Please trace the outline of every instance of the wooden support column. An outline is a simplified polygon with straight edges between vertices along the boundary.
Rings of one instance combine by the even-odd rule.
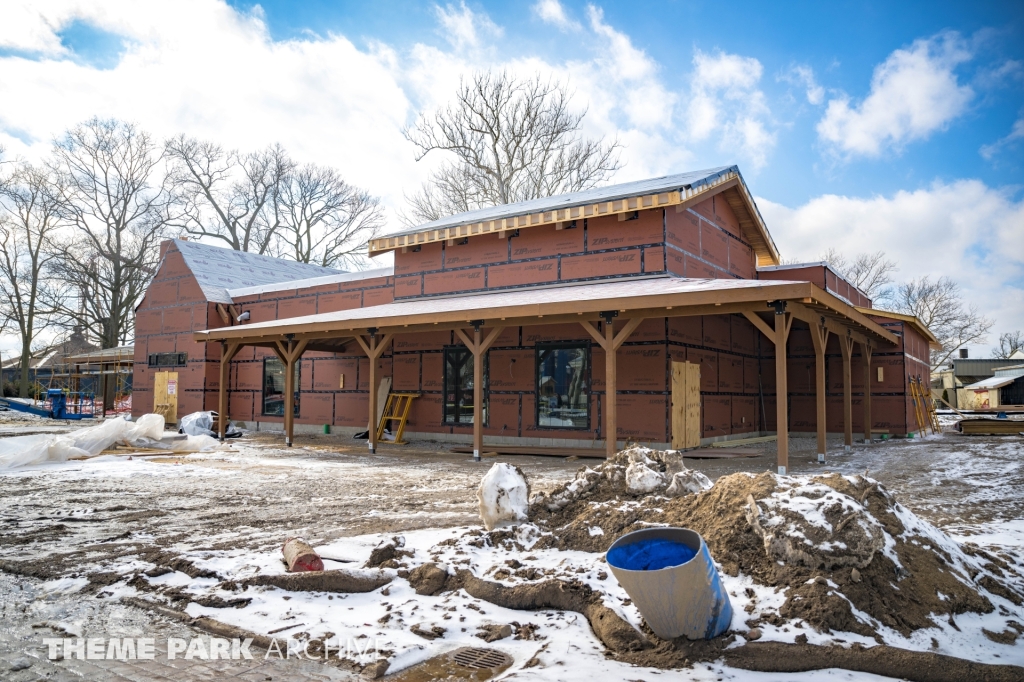
[[[482,329],[483,321],[476,321],[472,323],[474,329],[472,341],[462,329],[454,330],[473,355],[474,369],[474,417],[473,421],[474,431],[473,437],[474,459],[480,461],[482,449],[483,407],[484,396],[483,389],[483,361],[486,353],[504,329],[504,327],[498,327],[491,330],[486,339],[482,338]]]
[[[605,327],[603,336],[589,321],[580,322],[605,352],[606,366],[606,385],[604,406],[603,410],[605,418],[604,433],[606,444],[606,456],[610,458],[617,453],[617,391],[616,370],[617,350],[641,323],[644,318],[635,318],[628,320],[618,334],[614,334],[613,321],[618,313],[612,312],[601,313],[605,319]]]
[[[829,332],[824,323],[823,317],[819,324],[810,325],[815,354],[816,402],[817,452],[817,463],[825,463],[827,446],[826,383],[826,372],[825,353]]]
[[[853,442],[852,429],[852,355],[854,342],[850,334],[839,337],[840,345],[843,357],[843,406],[844,436],[844,446],[846,450],[850,450]]]
[[[776,389],[777,415],[777,470],[780,475],[786,475],[788,470],[788,397],[787,374],[787,342],[793,318],[787,311],[785,301],[775,302],[775,323],[774,327],[775,335]]]
[[[225,441],[226,425],[229,419],[228,410],[228,387],[230,363],[241,347],[239,343],[221,341],[221,355],[219,389],[218,418],[218,435],[221,442]]]
[[[864,359],[864,394],[863,403],[864,425],[864,443],[870,443],[872,439],[871,393],[871,365],[872,347],[869,341],[861,344],[862,351]]]
[[[367,338],[357,334],[355,338],[369,358],[369,412],[368,435],[368,447],[371,453],[375,453],[377,445],[377,396],[378,388],[376,378],[376,367],[377,361],[393,338],[393,333],[386,334],[378,341],[377,328],[369,328]]]
[[[304,340],[296,342],[290,333],[284,342],[276,341],[273,349],[278,358],[284,366],[285,377],[284,400],[284,425],[286,446],[291,447],[293,443],[294,425],[294,396],[296,389],[294,378],[296,363],[304,351],[308,341]]]

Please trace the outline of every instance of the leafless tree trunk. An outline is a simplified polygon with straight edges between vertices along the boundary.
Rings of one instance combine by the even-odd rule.
[[[973,305],[965,306],[957,283],[946,276],[934,281],[925,276],[897,286],[888,302],[894,311],[915,316],[930,329],[942,345],[943,349],[931,352],[931,365],[933,370],[946,364],[950,356],[960,347],[983,341],[993,323],[981,315]]]
[[[890,285],[893,281],[892,275],[898,268],[896,262],[888,259],[883,251],[859,254],[850,260],[834,248],[830,248],[819,259],[826,262],[839,274],[845,279],[856,286],[866,295],[874,301],[884,299],[891,293]]]
[[[94,118],[70,130],[55,142],[53,167],[62,177],[62,205],[73,228],[72,235],[61,244],[54,262],[54,273],[74,294],[73,299],[62,302],[61,310],[68,326],[79,326],[100,340],[101,348],[112,348],[126,343],[134,334],[134,309],[140,301],[158,262],[158,247],[164,231],[168,198],[161,166],[162,153],[148,134],[130,123]]]
[[[57,289],[52,287],[47,275],[48,266],[53,258],[52,236],[62,226],[59,188],[51,171],[20,162],[10,177],[0,185],[0,316],[17,330],[21,346],[18,391],[20,397],[28,397],[30,388],[30,363],[36,339],[53,321],[53,302]]]
[[[589,188],[609,178],[620,166],[618,155],[620,144],[587,139],[579,133],[586,111],[574,113],[569,110],[570,93],[563,84],[534,77],[520,81],[506,73],[485,72],[474,75],[471,82],[461,82],[454,103],[435,112],[432,116],[422,115],[414,126],[403,133],[418,149],[417,161],[435,149],[450,154],[417,195],[408,198],[410,215],[402,219],[411,224],[428,221],[482,207],[510,203]]]
[[[999,347],[993,350],[992,357],[999,359],[1008,359],[1015,353],[1019,351],[1024,353],[1024,333],[1019,331],[1006,332],[1000,335],[999,340]]]
[[[384,222],[378,199],[346,183],[333,169],[309,164],[290,173],[282,180],[277,209],[283,222],[282,239],[288,238],[295,260],[331,268],[348,265],[358,267],[364,263],[363,255],[368,241],[378,235]]]
[[[173,195],[173,202],[180,214],[170,225],[183,229],[196,238],[209,238],[222,241],[234,250],[266,254],[272,251],[281,226],[274,208],[284,179],[295,167],[281,145],[273,145],[262,151],[245,154],[234,151],[226,151],[219,145],[180,135],[166,142],[165,149],[171,169],[169,178]]]

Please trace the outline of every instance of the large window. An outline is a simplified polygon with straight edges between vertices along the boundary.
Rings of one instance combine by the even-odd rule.
[[[269,357],[264,360],[263,373],[263,407],[262,414],[268,416],[284,416],[285,371],[285,367],[277,357]],[[294,390],[294,416],[299,417],[299,394],[301,361],[297,361],[295,365]]]
[[[153,368],[164,367],[185,366],[187,363],[187,353],[184,352],[180,353],[168,352],[170,353],[154,353],[148,355],[148,367]]]
[[[444,383],[445,389],[444,412],[444,424],[473,424],[474,413],[473,354],[463,346],[444,348]],[[488,422],[487,378],[488,374],[487,356],[485,353],[483,372],[483,399],[482,412],[484,425]]]
[[[588,345],[583,344],[537,345],[537,428],[558,428],[589,429],[589,382],[590,378]]]

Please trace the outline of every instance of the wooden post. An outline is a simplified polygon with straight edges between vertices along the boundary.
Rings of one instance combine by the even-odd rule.
[[[820,324],[811,324],[811,332],[815,353],[816,403],[817,451],[817,463],[825,463],[827,447],[826,414],[826,382],[825,353],[829,332],[822,319]]]
[[[285,376],[284,419],[285,441],[287,446],[291,447],[293,443],[294,423],[294,394],[296,390],[294,379],[295,364],[301,356],[307,344],[306,340],[296,342],[289,333],[284,344],[279,341],[275,342],[274,351],[278,358],[284,366]]]
[[[851,448],[853,443],[852,428],[852,354],[854,342],[849,335],[839,338],[843,357],[843,366],[844,434],[844,447],[848,452]]]
[[[369,358],[369,410],[368,447],[371,453],[376,453],[377,441],[376,435],[377,429],[377,394],[378,388],[376,380],[376,365],[377,361],[393,337],[393,333],[387,334],[378,342],[376,328],[367,329],[369,335],[368,339],[356,334],[355,338]]]
[[[221,347],[222,358],[221,358],[220,373],[218,415],[218,435],[221,442],[225,441],[226,425],[229,419],[228,396],[228,388],[230,364],[231,361],[241,347],[240,343],[227,343],[222,340]]]
[[[606,456],[610,458],[617,453],[617,392],[616,369],[617,350],[645,318],[633,318],[628,321],[618,334],[614,334],[613,320],[617,313],[608,312],[602,314],[605,319],[605,327],[603,336],[590,322],[585,321],[581,323],[605,352],[606,368],[606,385],[604,407],[604,433],[606,445]]]
[[[788,470],[788,398],[787,375],[787,341],[792,321],[791,315],[785,312],[785,302],[776,302],[775,307],[775,350],[776,374],[777,428],[777,470],[779,475],[786,475]]]
[[[482,449],[483,405],[484,396],[483,387],[484,380],[483,373],[483,362],[485,354],[504,329],[503,327],[498,327],[491,330],[486,339],[482,339],[482,321],[473,321],[474,333],[472,341],[463,330],[459,329],[454,330],[473,355],[474,379],[474,401],[473,438],[474,460],[480,461]]]
[[[872,348],[870,342],[866,342],[861,344],[864,361],[864,394],[863,403],[864,425],[864,443],[870,443],[872,439],[871,391],[871,362]]]
[[[605,327],[606,389],[604,410],[606,418],[606,455],[609,459],[617,453],[617,348],[614,344],[613,323],[609,317]]]

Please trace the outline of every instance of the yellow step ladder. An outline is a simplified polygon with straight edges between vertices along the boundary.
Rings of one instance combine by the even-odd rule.
[[[395,437],[394,444],[407,444],[402,439],[413,399],[420,397],[419,393],[409,393],[391,392],[388,396],[383,415],[377,427],[376,437],[378,442],[382,442],[385,428],[391,422],[398,421],[397,429],[392,429]]]

